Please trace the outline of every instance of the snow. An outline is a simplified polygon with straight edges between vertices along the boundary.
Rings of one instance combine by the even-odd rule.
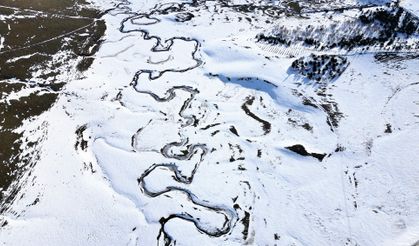
[[[400,2],[401,6],[402,6],[413,13],[413,14],[418,15],[419,13],[419,4],[417,0],[401,0]]]
[[[287,70],[296,58],[263,51],[254,41],[255,35],[276,25],[264,22],[271,17],[264,15],[257,16],[257,21],[239,21],[244,15],[230,8],[208,5],[192,6],[181,0],[185,9],[196,16],[189,22],[179,23],[157,11],[151,16],[161,21],[157,23],[135,17],[136,10],[146,14],[167,2],[141,1],[130,3],[124,1],[122,5],[103,16],[107,26],[106,36],[91,68],[79,78],[68,83],[53,108],[28,125],[47,121],[47,132],[42,147],[41,157],[21,191],[22,195],[2,217],[9,223],[0,230],[0,242],[9,245],[141,245],[164,244],[163,231],[179,245],[379,245],[412,244],[418,240],[419,214],[418,178],[419,141],[417,101],[419,90],[417,69],[419,62],[418,58],[379,63],[372,54],[347,55],[349,66],[341,76],[325,86],[323,96],[319,85],[306,83]],[[285,148],[300,143],[311,153],[326,153],[324,161],[295,153]],[[330,123],[332,115],[321,105],[336,105],[342,116],[336,126]],[[107,10],[114,3],[101,0],[92,3]],[[391,124],[392,133],[385,133],[386,124]],[[271,123],[269,131],[264,128],[263,122]],[[247,212],[250,216],[248,224],[244,223]],[[306,123],[313,128],[307,129],[301,126]],[[304,104],[304,97],[313,105]],[[37,197],[40,202],[31,206]],[[233,125],[237,134],[230,130]]]

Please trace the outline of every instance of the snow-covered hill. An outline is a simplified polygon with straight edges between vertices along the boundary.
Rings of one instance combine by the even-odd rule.
[[[27,182],[9,209],[1,215],[0,242],[7,245],[414,245],[419,239],[419,124],[419,65],[417,17],[413,11],[407,12],[395,3],[390,7],[378,1],[301,1],[297,3],[272,1],[126,1],[91,0],[92,4],[107,11],[101,18],[107,23],[104,41],[95,55],[92,66],[66,85],[52,108],[24,126],[28,129],[44,121],[46,131],[23,132],[28,135],[44,134],[38,161],[26,178]],[[416,28],[389,33],[394,45],[403,44],[403,53],[386,41],[372,40],[388,30],[387,21],[373,19],[359,22],[360,14],[381,9],[402,11],[397,17],[399,28],[412,24]],[[330,46],[335,40],[358,35],[367,35],[372,43],[363,43],[360,49]],[[260,33],[279,34],[286,42],[262,42]],[[306,44],[302,38],[313,38],[320,46]]]

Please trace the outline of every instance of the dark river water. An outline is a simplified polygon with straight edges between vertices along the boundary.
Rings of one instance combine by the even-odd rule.
[[[52,107],[64,85],[68,82],[62,75],[64,71],[77,71],[81,73],[89,67],[93,60],[92,56],[97,50],[105,30],[105,24],[100,19],[101,13],[87,5],[83,0],[2,0],[0,4],[0,53],[0,212],[7,208],[19,188],[19,178],[36,163],[37,156],[36,151],[39,146],[37,141],[33,142],[23,137],[23,133],[14,131],[26,120],[30,120],[38,116]],[[29,88],[31,92],[17,98],[9,99],[10,95]],[[22,146],[30,146],[25,151]],[[59,60],[56,55],[60,55]]]

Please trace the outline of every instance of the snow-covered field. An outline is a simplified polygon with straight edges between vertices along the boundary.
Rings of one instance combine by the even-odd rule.
[[[256,5],[245,1],[128,1],[90,0],[93,5],[107,12],[102,17],[107,27],[102,45],[95,55],[93,65],[66,85],[52,108],[35,119],[24,123],[21,129],[27,137],[42,139],[39,162],[26,175],[17,197],[9,209],[1,215],[0,243],[8,245],[414,245],[419,239],[419,54],[414,50],[401,53],[356,52],[348,53],[337,51],[348,62],[341,75],[331,80],[312,81],[289,68],[296,59],[311,54],[306,50],[295,52],[292,44],[280,52],[274,47],[261,46],[255,38],[259,33],[271,30],[279,25],[291,26],[306,25],[312,20],[319,20],[319,13],[296,14],[287,4],[262,1]],[[332,12],[339,19],[351,18],[352,10]],[[43,131],[25,131],[43,124]],[[417,42],[417,29],[408,42]],[[323,5],[306,8],[327,9],[327,1]],[[331,51],[315,51],[319,56]],[[375,1],[366,1],[361,4],[370,5]],[[352,1],[348,6],[360,4]],[[410,7],[419,4],[411,1]]]
[[[419,12],[419,6],[417,1],[415,0],[403,0],[400,2],[402,6],[406,8],[407,10],[411,11],[415,14],[417,15]]]

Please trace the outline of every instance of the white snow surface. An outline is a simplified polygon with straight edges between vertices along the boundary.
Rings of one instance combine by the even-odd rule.
[[[254,14],[252,22],[244,21],[244,15],[228,8],[222,9],[213,1],[200,6],[183,5],[186,11],[196,15],[189,21],[176,23],[174,14],[158,14],[140,18],[134,13],[147,13],[154,9],[189,2],[147,0],[121,4],[103,17],[107,26],[105,41],[96,55],[92,67],[76,80],[69,82],[55,105],[34,122],[24,123],[28,126],[47,121],[47,131],[41,150],[41,158],[33,169],[12,208],[1,216],[9,223],[0,230],[0,243],[7,245],[157,245],[165,245],[162,230],[178,245],[411,245],[419,240],[419,89],[418,58],[379,63],[372,54],[348,55],[349,66],[341,77],[326,85],[324,96],[317,92],[320,86],[303,81],[288,70],[295,57],[279,56],[260,49],[253,41],[256,34],[275,25],[266,23],[270,16]],[[321,104],[335,103],[342,115],[337,127],[330,124],[327,112]],[[323,161],[294,153],[285,147],[302,144],[309,153],[326,153]],[[194,177],[191,183],[175,180],[175,171],[168,166],[158,164],[174,164],[184,177]],[[91,0],[93,5],[106,9],[117,4],[107,0]],[[157,38],[148,39],[140,29],[162,39],[159,47]],[[184,156],[193,145],[197,146],[185,160],[172,156]],[[165,157],[162,153],[167,143],[181,143],[168,149]],[[171,99],[159,103],[150,93]],[[250,110],[261,122],[245,112],[244,108]],[[309,99],[314,107],[303,103],[304,98]],[[170,218],[162,227],[160,218]],[[268,131],[261,121],[271,124]],[[175,88],[173,98],[169,97],[171,88]],[[385,132],[387,124],[392,132]]]
[[[405,7],[407,9],[413,13],[413,14],[418,15],[419,15],[419,1],[417,0],[401,0],[400,2],[401,6]]]

